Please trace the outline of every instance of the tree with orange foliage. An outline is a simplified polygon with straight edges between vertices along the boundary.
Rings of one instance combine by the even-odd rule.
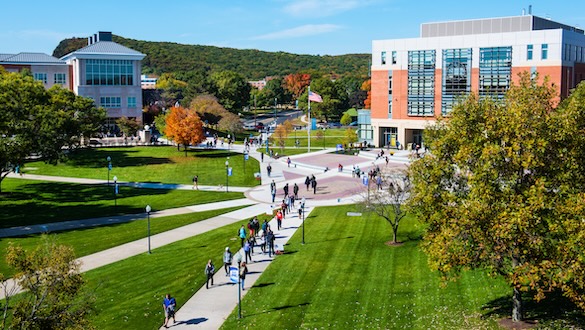
[[[178,150],[181,143],[184,147],[186,157],[187,155],[187,148],[189,144],[198,144],[206,140],[203,130],[203,124],[196,112],[179,106],[180,107],[172,107],[170,112],[166,119],[165,135],[170,139],[176,142]]]
[[[306,87],[310,85],[311,79],[311,75],[306,73],[296,73],[285,76],[283,84],[286,89],[293,95],[295,99],[298,99],[300,95],[304,92]]]
[[[364,101],[364,108],[367,109],[371,109],[371,79],[365,80],[361,87],[362,90],[367,91],[367,97]]]

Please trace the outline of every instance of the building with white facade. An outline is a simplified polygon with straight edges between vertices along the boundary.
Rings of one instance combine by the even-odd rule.
[[[532,15],[494,18],[421,24],[420,38],[381,40],[375,40],[372,44],[372,90],[371,117],[372,143],[376,146],[396,146],[397,141],[403,145],[414,143],[422,146],[422,130],[439,116],[448,115],[458,98],[474,91],[483,97],[490,96],[501,98],[513,82],[520,80],[518,74],[523,71],[538,72],[541,80],[547,75],[559,92],[559,99],[568,96],[570,90],[585,78],[585,36],[583,30]]]
[[[116,119],[124,116],[142,122],[141,62],[145,55],[139,52],[113,42],[111,32],[101,32],[89,37],[87,46],[64,56],[60,59],[72,67],[72,90],[78,95],[92,98],[97,105],[107,109],[107,125],[113,126]]]
[[[25,69],[29,70],[36,80],[42,81],[46,89],[50,88],[54,85],[59,85],[65,88],[71,89],[70,68],[66,62],[62,61],[55,57],[42,53],[27,53],[23,52],[18,54],[0,54],[0,65],[8,72],[19,72]]]

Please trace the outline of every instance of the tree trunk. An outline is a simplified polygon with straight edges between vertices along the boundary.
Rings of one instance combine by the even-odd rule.
[[[393,229],[393,243],[397,243],[397,236],[398,226],[394,226]]]
[[[515,287],[514,286],[513,293],[513,302],[512,317],[512,321],[517,322],[522,321],[523,319],[523,303],[521,293],[519,289]]]

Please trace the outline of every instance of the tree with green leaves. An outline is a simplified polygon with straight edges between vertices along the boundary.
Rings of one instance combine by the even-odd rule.
[[[226,70],[213,73],[211,76],[211,80],[214,86],[215,91],[215,95],[221,104],[229,111],[236,113],[250,102],[249,101],[251,87],[248,83],[242,76],[235,72]]]
[[[353,144],[358,141],[358,137],[356,132],[355,130],[351,128],[347,128],[345,131],[343,141],[343,143],[349,147],[351,150],[353,145]]]
[[[54,163],[64,156],[64,150],[80,147],[82,142],[98,132],[106,116],[105,110],[95,107],[93,100],[75,95],[74,93],[59,86],[55,86],[46,91],[42,83],[33,79],[29,72],[17,73],[10,73],[0,70],[0,188],[3,179],[10,173],[15,171],[23,166],[29,156],[35,154],[48,162]]]
[[[345,112],[341,118],[340,123],[345,126],[347,126],[352,122],[352,118],[350,114],[346,113]]]
[[[124,116],[117,119],[116,123],[120,129],[120,130],[126,137],[131,136],[135,136],[139,130],[140,129],[140,125],[135,118],[130,119]]]
[[[585,123],[585,116],[582,105],[575,106],[574,111],[569,111],[573,96],[558,108],[554,108],[556,92],[545,77],[543,84],[538,83],[539,78],[523,73],[518,85],[512,86],[503,101],[471,95],[455,107],[447,120],[442,120],[425,130],[425,143],[432,152],[413,162],[408,172],[414,186],[408,207],[428,226],[422,246],[429,257],[430,266],[442,273],[444,279],[456,277],[462,269],[479,268],[504,277],[513,291],[512,300],[513,304],[512,319],[517,322],[523,318],[523,293],[531,293],[536,300],[544,299],[546,294],[557,287],[583,307],[584,256],[582,222],[585,218],[583,191],[583,169],[576,165],[584,159],[576,150],[583,150],[582,130]]]
[[[15,270],[14,280],[24,292],[20,293],[18,299],[12,297],[15,291],[7,289],[7,281],[1,282],[5,293],[12,291],[12,295],[7,295],[4,301],[2,320],[0,328],[39,329],[91,329],[92,327],[88,319],[92,312],[94,296],[84,290],[85,282],[80,271],[80,262],[76,260],[72,247],[57,244],[55,238],[44,235],[39,246],[34,251],[28,251],[19,246],[9,245],[6,255],[7,264]],[[6,324],[10,319],[11,325]]]

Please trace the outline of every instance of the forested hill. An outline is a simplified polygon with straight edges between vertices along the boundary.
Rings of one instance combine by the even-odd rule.
[[[326,74],[334,74],[340,76],[367,76],[370,54],[353,54],[333,56],[300,55],[282,52],[268,52],[250,49],[219,48],[214,46],[188,45],[166,42],[154,42],[128,39],[113,35],[113,41],[148,55],[143,61],[143,73],[151,73],[158,74],[174,72],[232,70],[251,80],[261,79],[267,76],[283,76],[288,74],[311,70]],[[59,58],[64,55],[87,45],[87,38],[72,38],[61,41],[54,51],[52,55]]]

